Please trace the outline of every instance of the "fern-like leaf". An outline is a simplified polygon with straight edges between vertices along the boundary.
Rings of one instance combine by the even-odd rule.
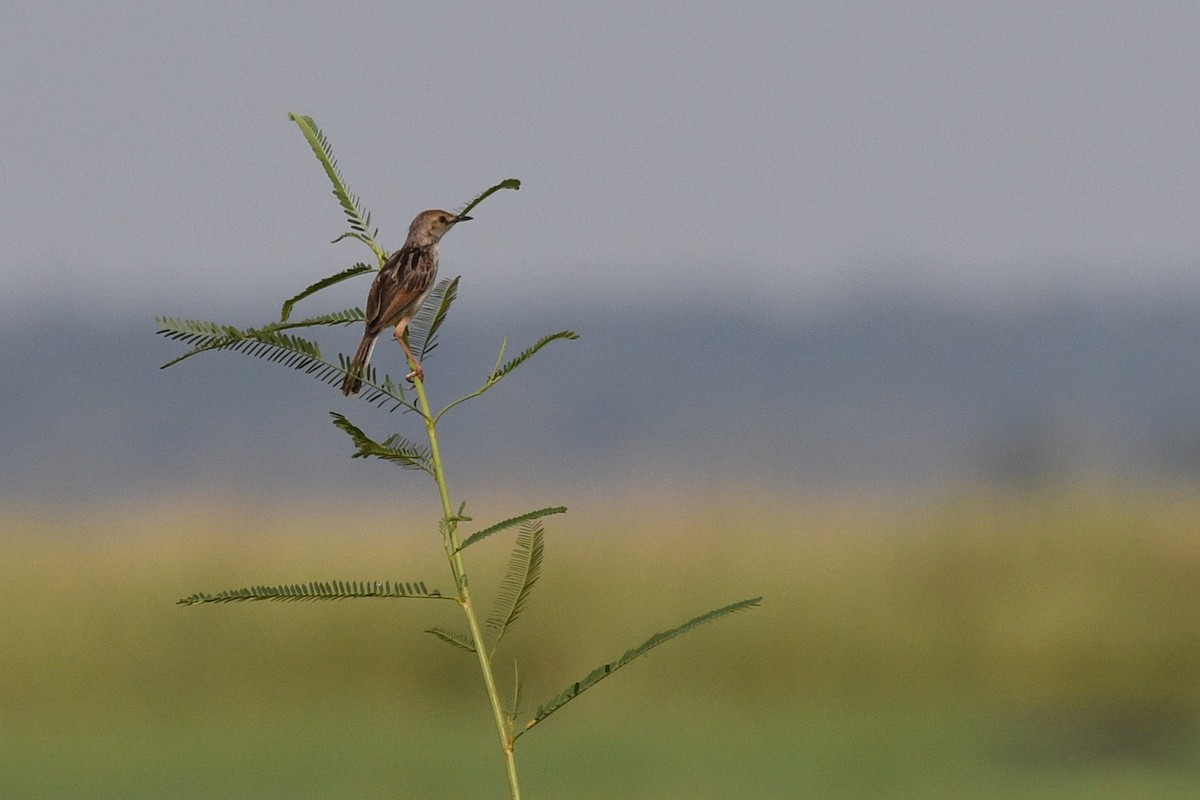
[[[334,424],[350,436],[356,448],[352,458],[367,458],[372,457],[398,464],[404,468],[421,470],[432,474],[431,455],[428,448],[416,444],[398,434],[394,434],[381,443],[371,439],[360,429],[352,424],[344,415],[330,411]]]
[[[258,331],[277,331],[308,327],[348,325],[364,322],[365,314],[361,308],[355,307],[293,321],[282,321],[271,323],[260,328],[250,329]]]
[[[502,181],[486,190],[474,198],[459,210],[458,215],[467,214],[495,192],[507,189],[516,190],[520,189],[521,183],[519,179],[511,178]]]
[[[380,598],[453,599],[436,590],[428,589],[423,582],[357,581],[332,581],[270,586],[254,586],[246,588],[222,591],[215,594],[198,593],[179,600],[177,604],[190,605],[252,601],[273,601],[280,602]]]
[[[408,327],[407,333],[409,346],[420,361],[424,361],[427,355],[437,347],[436,334],[445,319],[450,307],[457,297],[457,293],[460,277],[439,281],[426,299]]]
[[[288,320],[295,305],[300,301],[324,289],[359,275],[377,271],[374,267],[360,262],[347,269],[327,277],[310,285],[296,295],[284,302],[281,312],[280,321],[284,323]]]
[[[476,649],[469,636],[438,627],[426,629],[425,633],[430,634],[452,646],[474,653]]]
[[[574,683],[558,695],[540,706],[534,716],[517,735],[529,730],[583,692],[609,676],[622,667],[639,658],[660,645],[701,625],[733,613],[760,605],[762,598],[756,597],[734,603],[698,616],[675,628],[655,634],[639,646],[629,650],[616,661],[601,665],[581,680]]]
[[[514,370],[551,342],[558,340],[575,340],[579,338],[574,331],[564,330],[544,337],[533,345],[505,364],[495,370],[488,380],[489,383],[495,383]]]
[[[214,322],[163,317],[156,317],[156,323],[158,327],[156,333],[169,339],[191,345],[191,349],[163,364],[159,369],[164,369],[202,352],[229,347],[235,342],[244,338],[242,331],[233,326],[222,325]]]
[[[157,333],[170,339],[194,345],[191,349],[164,364],[161,368],[166,368],[200,353],[220,349],[238,349],[238,343],[248,339],[263,338],[262,334],[267,334],[304,327],[346,325],[362,321],[365,317],[361,309],[353,308],[292,322],[282,321],[269,324],[260,328],[239,329],[235,327],[210,322],[160,317],[156,319],[159,326]]]
[[[163,367],[169,366],[197,352],[215,349],[226,349],[243,352],[273,361],[288,361],[293,357],[323,362],[319,346],[314,342],[267,327],[259,329],[250,328],[244,330],[231,326],[208,322],[159,317],[157,321],[159,328],[157,333],[169,339],[191,345],[195,350],[166,363]]]
[[[347,324],[361,318],[359,309],[355,309],[298,323],[281,323],[257,329],[241,329],[209,322],[158,317],[159,335],[193,346],[191,350],[163,365],[163,369],[193,355],[210,350],[230,350],[284,365],[306,373],[331,386],[339,387],[350,368],[350,358],[340,353],[336,365],[324,359],[318,345],[310,340],[283,333],[280,328],[298,327],[308,322],[315,324]],[[415,410],[402,388],[389,377],[377,378],[374,368],[368,368],[362,377],[364,386],[359,396],[374,405]]]
[[[261,327],[242,330],[235,327],[211,322],[162,317],[155,318],[159,328],[156,332],[170,339],[194,345],[194,349],[168,362],[163,367],[170,366],[200,352],[215,349],[223,349],[240,340],[257,337],[266,334],[306,327],[348,325],[363,321],[365,316],[361,308],[352,308],[295,321],[283,321],[273,322]]]
[[[468,536],[459,547],[460,551],[473,544],[492,535],[520,524],[528,522],[544,517],[556,514],[566,513],[568,509],[564,506],[545,508],[533,511],[511,518],[504,520]]]
[[[349,233],[338,237],[337,241],[347,236],[358,239],[368,245],[375,254],[381,265],[387,256],[375,240],[378,231],[372,229],[370,213],[364,210],[358,198],[349,192],[338,169],[337,162],[329,142],[310,117],[289,113],[289,118],[297,124],[325,171],[333,186],[333,193],[344,211],[351,229]]]
[[[313,342],[295,337],[289,337],[276,331],[257,331],[253,329],[240,330],[236,327],[203,321],[187,320],[159,317],[157,321],[159,326],[157,333],[169,339],[190,345],[195,349],[167,363],[162,368],[172,365],[195,353],[216,349],[228,349],[236,351],[256,351],[259,346],[274,347],[279,350],[295,352],[320,360],[319,347]]]
[[[539,520],[524,523],[518,535],[505,576],[502,581],[492,611],[485,625],[490,641],[489,651],[493,653],[504,635],[521,614],[528,599],[532,588],[540,576],[544,548],[542,527]]]

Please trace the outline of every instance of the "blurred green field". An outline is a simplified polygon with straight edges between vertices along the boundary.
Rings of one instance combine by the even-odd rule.
[[[717,622],[671,643],[584,695],[520,741],[517,754],[528,798],[1194,797],[1200,795],[1200,493],[1192,489],[1107,488],[1011,493],[984,491],[920,498],[846,496],[808,500],[730,488],[652,496],[639,492],[591,490],[565,517],[549,518],[545,568],[529,609],[501,650],[501,663],[520,657],[527,710],[649,635],[718,605],[762,593],[762,608]],[[447,586],[431,497],[413,496],[418,531],[359,531],[351,505],[262,503],[164,498],[155,503],[67,512],[9,510],[0,520],[0,581],[6,596],[0,616],[0,798],[502,797],[505,785],[490,718],[469,657],[420,632],[432,624],[459,627],[450,603],[396,601],[179,607],[173,601],[192,592],[315,579],[419,579]],[[499,536],[472,549],[473,586],[486,601],[508,554]],[[481,525],[534,507],[493,498],[470,507]]]

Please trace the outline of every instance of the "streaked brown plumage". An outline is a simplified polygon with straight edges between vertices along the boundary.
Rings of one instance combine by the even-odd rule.
[[[342,387],[343,393],[348,396],[356,394],[361,387],[362,377],[370,361],[377,339],[386,328],[393,328],[395,337],[414,368],[406,377],[423,379],[424,373],[419,360],[411,351],[402,335],[434,285],[438,267],[438,242],[457,223],[471,218],[436,209],[422,212],[412,221],[405,244],[389,258],[375,279],[369,291],[365,313],[365,331]]]

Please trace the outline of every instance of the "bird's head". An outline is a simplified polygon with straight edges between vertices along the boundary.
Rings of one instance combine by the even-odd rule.
[[[408,243],[413,245],[424,246],[435,244],[458,222],[467,221],[473,218],[442,210],[433,209],[419,213],[411,224],[408,236]]]

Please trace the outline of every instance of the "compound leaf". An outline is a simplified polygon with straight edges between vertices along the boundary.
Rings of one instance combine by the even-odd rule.
[[[533,356],[544,347],[555,340],[575,340],[579,338],[575,332],[568,330],[564,330],[544,337],[502,366],[495,370],[488,380],[489,384],[497,382]]]
[[[540,509],[504,520],[468,536],[457,549],[462,550],[471,545],[494,534],[525,522],[556,514],[566,513],[567,509],[565,506],[559,506]]]
[[[733,613],[760,605],[763,597],[755,597],[719,608],[696,617],[675,628],[655,634],[640,645],[627,651],[615,661],[601,665],[586,676],[540,706],[532,719],[528,721],[522,733],[531,729],[571,700],[609,676],[622,667],[643,656],[656,647],[701,625]]]
[[[344,211],[351,229],[348,233],[338,237],[337,241],[348,236],[362,241],[370,247],[381,265],[386,259],[385,253],[375,240],[378,231],[371,229],[371,216],[362,206],[358,198],[349,192],[341,175],[330,143],[310,117],[289,113],[289,118],[297,124],[325,171],[333,186],[333,193]]]
[[[452,646],[474,653],[476,649],[469,636],[438,627],[426,629],[425,633],[430,634]]]
[[[350,436],[356,449],[351,458],[377,458],[397,464],[404,468],[421,470],[432,474],[430,448],[418,445],[398,434],[393,434],[381,443],[373,440],[360,429],[354,425],[343,415],[336,412],[330,412],[334,424]]]
[[[485,624],[490,640],[490,651],[493,652],[501,639],[520,615],[540,574],[544,548],[542,527],[540,521],[534,520],[524,523],[517,537],[507,570],[494,603],[492,612]]]
[[[374,267],[360,262],[349,268],[322,279],[310,285],[296,295],[284,302],[281,312],[280,321],[285,323],[289,318],[293,308],[300,301],[324,289],[359,275],[376,271]]]
[[[481,193],[470,201],[459,210],[459,215],[468,213],[490,196],[498,191],[507,189],[516,190],[520,189],[521,183],[519,179],[513,178],[509,178],[504,180]]]
[[[408,342],[410,347],[419,360],[423,361],[437,346],[436,335],[445,319],[450,307],[457,297],[457,291],[460,278],[456,277],[452,279],[444,279],[437,284],[414,317],[407,330]]]
[[[439,591],[428,589],[423,582],[360,581],[331,581],[272,586],[255,586],[210,594],[198,593],[177,601],[179,605],[191,605],[252,601],[270,601],[283,602],[377,598],[452,599]]]

